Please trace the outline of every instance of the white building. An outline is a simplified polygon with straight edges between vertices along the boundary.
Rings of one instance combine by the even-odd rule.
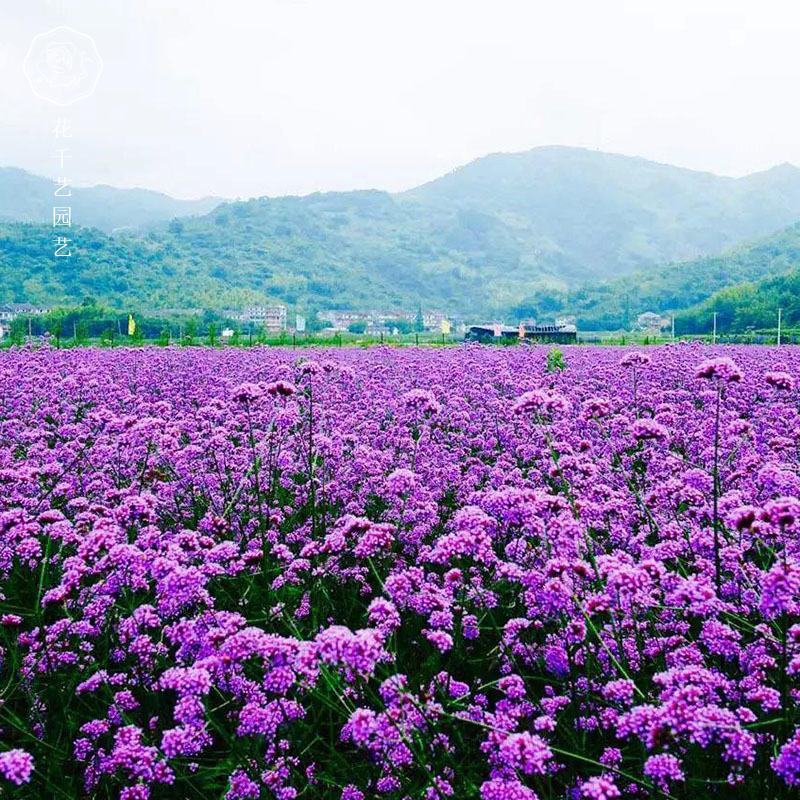
[[[328,310],[326,311],[320,311],[317,316],[323,322],[327,323],[327,327],[335,331],[347,331],[350,325],[356,323],[363,323],[368,326],[375,322],[375,315],[369,312],[361,312],[349,310]]]
[[[283,304],[273,306],[254,306],[224,311],[224,315],[243,324],[261,328],[273,334],[287,329],[287,308]]]
[[[18,316],[23,315],[39,315],[47,313],[50,309],[42,306],[26,303],[12,303],[0,305],[0,322],[4,322],[9,323]]]
[[[44,306],[26,303],[0,304],[0,340],[9,334],[12,321],[20,315],[37,316],[47,313],[50,309]]]
[[[648,311],[638,315],[636,323],[636,329],[644,332],[656,334],[670,326],[670,319],[653,312]]]

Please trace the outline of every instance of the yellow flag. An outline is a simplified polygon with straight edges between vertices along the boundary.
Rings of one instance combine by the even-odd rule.
[[[441,332],[445,335],[449,335],[451,331],[451,322],[447,319],[441,319]]]
[[[134,336],[136,329],[136,324],[132,314],[129,314],[128,327],[128,336]]]

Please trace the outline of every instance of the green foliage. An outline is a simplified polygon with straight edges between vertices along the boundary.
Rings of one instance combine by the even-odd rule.
[[[28,323],[26,318],[20,317],[16,317],[10,324],[9,338],[12,344],[21,344],[24,340],[28,332]]]
[[[719,326],[729,331],[743,331],[748,326],[774,325],[779,301],[786,308],[796,308],[791,279],[780,277],[800,269],[800,224],[795,224],[763,240],[721,255],[678,264],[670,264],[609,282],[586,286],[560,294],[547,291],[531,295],[519,308],[543,308],[545,303],[554,311],[576,314],[580,330],[628,330],[642,312],[651,311],[665,314],[676,310],[676,333],[681,334],[710,331],[710,314],[717,310]]]
[[[144,331],[141,324],[137,323],[136,327],[132,335],[129,336],[129,341],[135,344],[140,344],[144,342]]]
[[[729,287],[715,293],[701,303],[676,314],[676,331],[681,334],[707,333],[711,330],[713,314],[717,312],[717,328],[721,334],[746,332],[750,330],[777,329],[777,310],[782,308],[782,322],[785,329],[800,322],[800,266],[790,271],[753,282],[748,282]]]
[[[552,348],[547,353],[546,370],[548,373],[563,372],[566,368],[566,363],[564,359],[563,352],[558,348]]]
[[[89,325],[87,319],[80,319],[75,322],[73,327],[75,340],[77,344],[82,344],[87,342],[89,338]]]
[[[193,345],[197,336],[197,324],[196,319],[190,318],[186,324],[184,333],[182,339],[181,344],[185,346],[189,346]]]
[[[219,198],[205,198],[197,200],[179,200],[158,192],[142,189],[120,189],[108,186],[82,187],[72,186],[69,203],[74,209],[73,223],[99,228],[108,232],[118,229],[139,228],[187,215],[208,213],[220,202]],[[52,217],[53,182],[48,178],[32,174],[20,169],[0,167],[0,219],[30,222],[45,222]]]
[[[765,234],[800,217],[800,192],[785,191],[800,181],[797,172],[764,173],[738,182],[624,157],[567,148],[539,148],[526,154],[488,156],[413,191],[395,195],[374,191],[316,194],[305,197],[263,198],[224,204],[203,216],[185,216],[167,223],[166,216],[205,210],[214,205],[177,207],[151,192],[142,197],[107,188],[90,196],[78,221],[108,229],[156,222],[149,231],[122,230],[111,236],[95,228],[75,227],[72,258],[53,258],[51,225],[0,223],[0,302],[38,302],[48,305],[77,306],[88,296],[113,309],[222,308],[280,301],[307,317],[309,333],[315,330],[314,311],[335,308],[413,309],[421,297],[427,309],[441,308],[471,316],[551,317],[562,311],[577,313],[582,328],[612,330],[631,322],[640,311],[685,308],[736,282],[758,279],[771,271],[769,247],[782,248],[776,241],[765,250],[656,269],[654,265],[713,251]],[[0,173],[0,217],[45,221],[47,217],[33,200],[35,187]],[[635,276],[599,285],[592,282],[638,271]],[[150,209],[135,217],[132,200],[139,199]]]
[[[417,311],[414,324],[414,329],[416,332],[420,332],[424,331],[424,319],[421,304],[418,304]]]

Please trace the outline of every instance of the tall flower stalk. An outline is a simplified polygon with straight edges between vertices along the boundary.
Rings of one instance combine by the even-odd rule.
[[[725,385],[740,382],[743,376],[740,369],[733,360],[727,357],[705,360],[696,369],[696,378],[712,381],[714,388],[713,456],[712,473],[713,486],[712,493],[712,520],[715,578],[716,590],[719,595],[722,582],[722,572],[720,532],[719,503],[721,492],[720,466],[719,461],[721,411]]]

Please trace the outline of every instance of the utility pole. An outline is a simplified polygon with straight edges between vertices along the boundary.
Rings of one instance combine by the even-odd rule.
[[[674,313],[671,317],[671,337],[673,344],[675,340],[675,320]]]
[[[717,312],[713,312],[713,335],[712,342],[715,346],[717,335]]]
[[[781,338],[782,316],[782,308],[778,308],[778,318],[777,341],[777,346],[781,346]]]

